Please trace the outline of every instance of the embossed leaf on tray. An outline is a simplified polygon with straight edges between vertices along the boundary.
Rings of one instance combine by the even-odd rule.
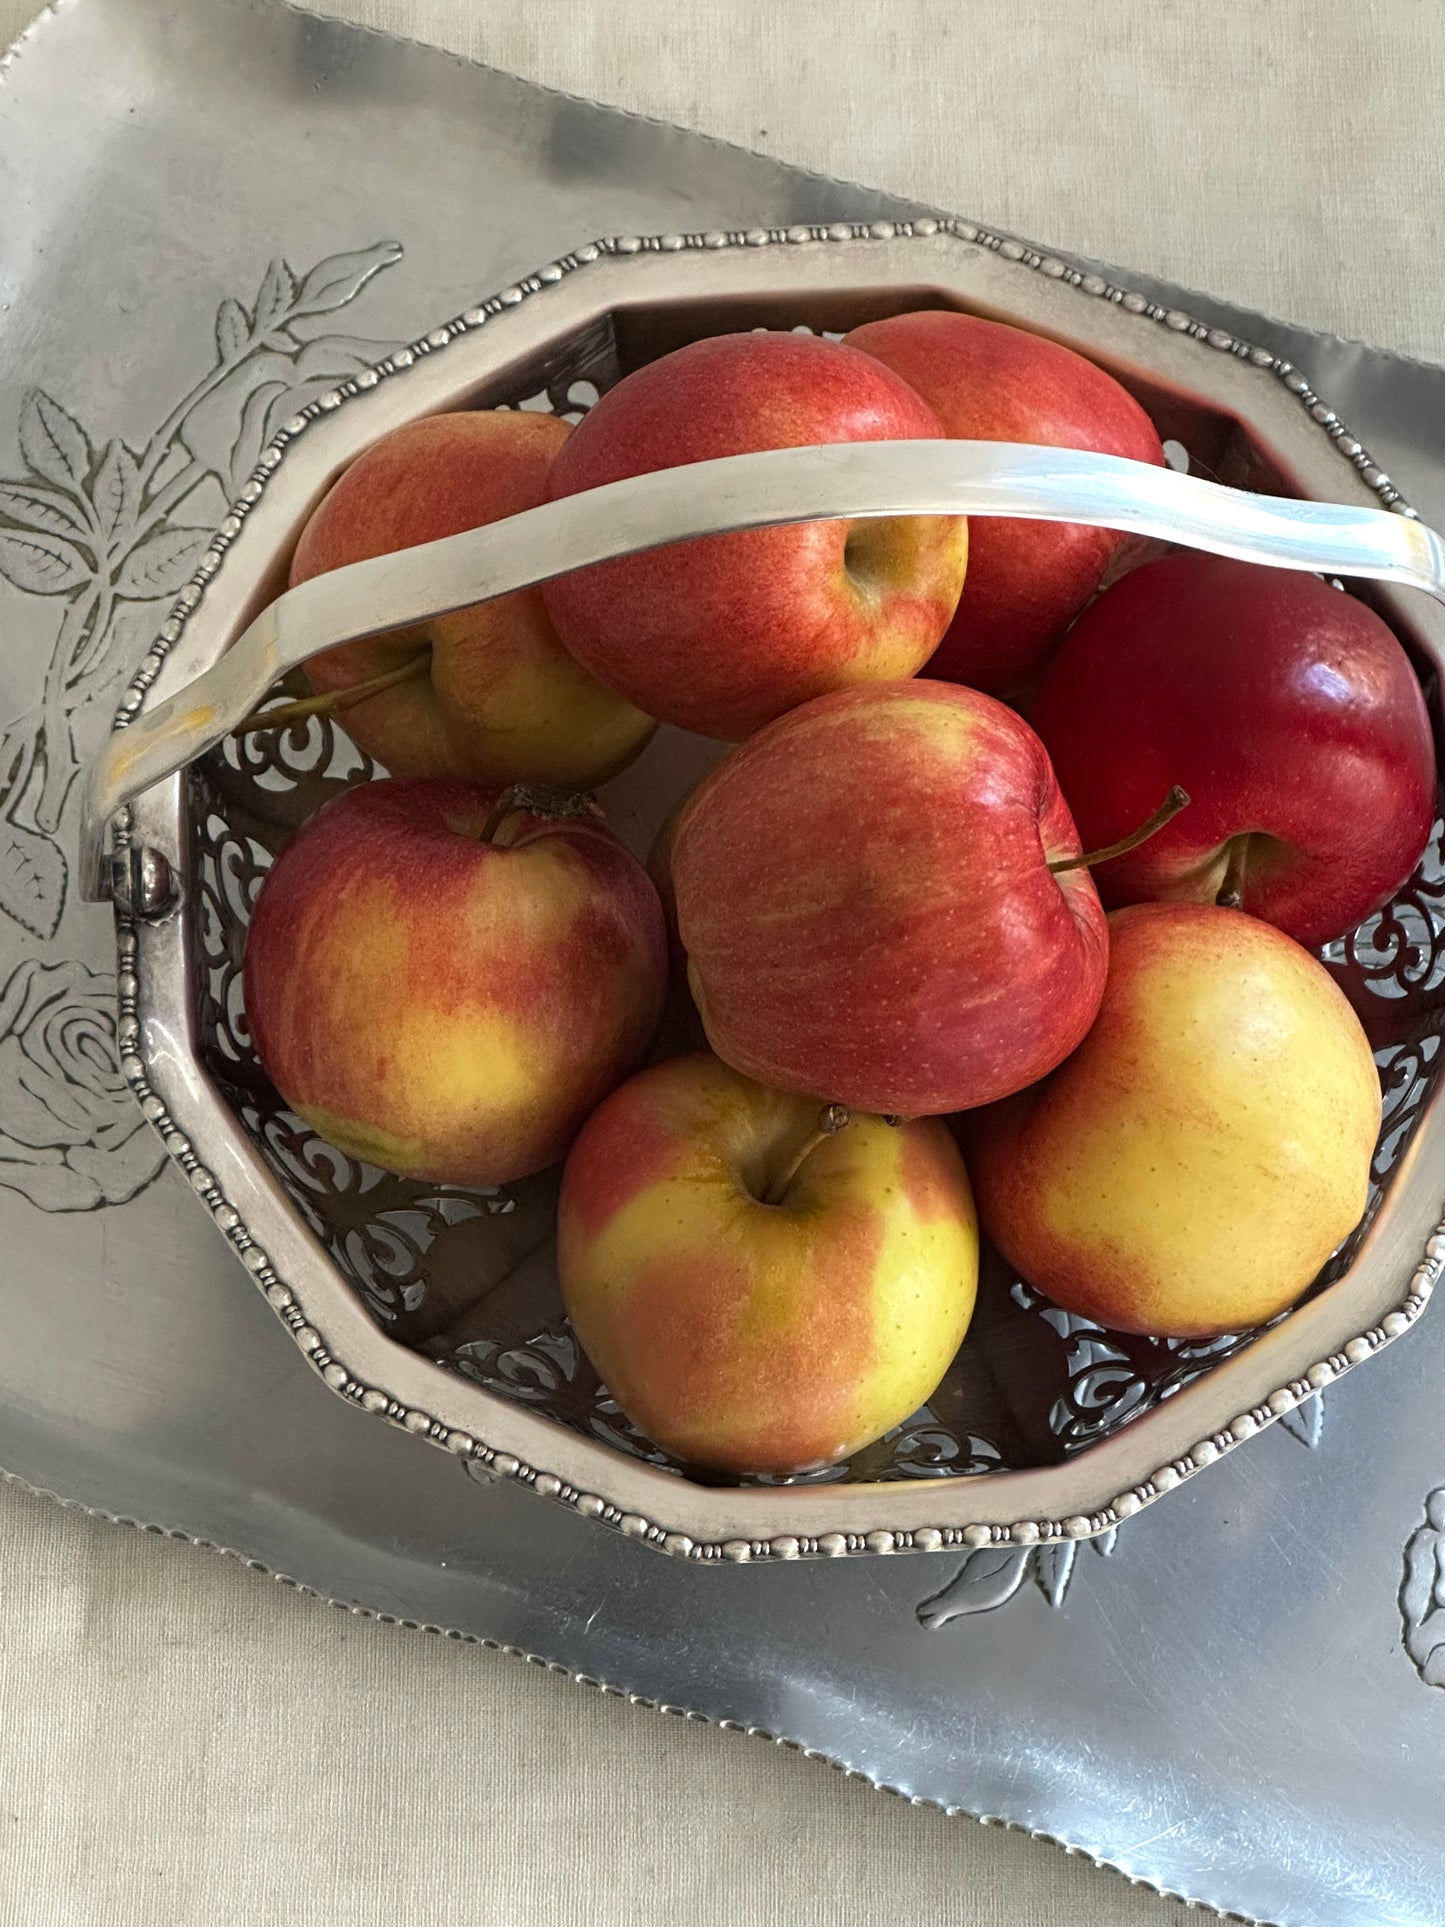
[[[0,574],[18,589],[40,595],[65,594],[90,579],[91,569],[80,549],[64,537],[35,530],[23,531],[0,529]]]
[[[0,908],[34,936],[47,940],[55,934],[64,905],[68,872],[63,852],[54,841],[24,825],[0,821]]]
[[[934,1630],[954,1619],[997,1609],[1014,1596],[1022,1583],[1030,1561],[1030,1548],[982,1548],[968,1555],[949,1584],[920,1603],[916,1612],[921,1625]]]
[[[289,311],[296,295],[296,282],[289,265],[283,260],[273,259],[268,265],[260,285],[255,303],[253,331],[258,339],[264,337]]]
[[[250,324],[244,308],[234,297],[227,297],[218,308],[215,326],[216,347],[221,360],[226,361],[235,357],[244,346],[250,335]]]
[[[137,460],[119,439],[112,439],[102,455],[91,490],[91,497],[102,539],[108,549],[113,550],[122,545],[133,530],[141,499],[141,483]]]
[[[388,241],[360,250],[334,255],[316,264],[305,276],[291,308],[292,316],[327,313],[346,305],[374,274],[400,260],[403,250],[400,243]]]
[[[164,528],[137,545],[125,558],[116,576],[115,587],[117,595],[135,600],[149,600],[177,593],[190,577],[211,540],[212,530],[182,526]]]
[[[239,428],[230,449],[226,471],[229,496],[237,495],[258,461],[263,448],[271,438],[269,423],[272,402],[286,393],[285,382],[272,380],[254,388],[245,401]]]
[[[1038,1548],[1035,1556],[1034,1573],[1035,1581],[1051,1606],[1057,1609],[1062,1606],[1072,1577],[1077,1551],[1077,1541],[1061,1541]]]
[[[37,530],[55,534],[87,537],[90,532],[83,508],[67,494],[41,485],[13,482],[0,482],[0,516],[24,529]]]
[[[1317,1394],[1281,1414],[1279,1421],[1283,1428],[1308,1448],[1314,1449],[1318,1446],[1322,1433],[1324,1406],[1323,1394]]]
[[[276,426],[313,394],[334,386],[337,381],[370,365],[388,351],[389,343],[360,341],[341,335],[321,335],[297,352],[268,349],[253,353],[235,367],[205,398],[188,412],[179,436],[195,463],[219,477],[233,492],[244,480]],[[250,457],[242,468],[237,454],[243,443]],[[264,406],[254,403],[255,394],[265,389],[268,397]],[[254,432],[263,420],[267,430],[262,437]]]
[[[1445,1486],[1427,1495],[1425,1522],[1416,1528],[1404,1550],[1405,1570],[1399,1596],[1406,1652],[1426,1685],[1445,1688]]]
[[[84,488],[93,458],[88,439],[80,424],[59,403],[39,389],[30,389],[22,404],[19,423],[19,438],[22,454],[31,469],[47,481],[79,490]]]

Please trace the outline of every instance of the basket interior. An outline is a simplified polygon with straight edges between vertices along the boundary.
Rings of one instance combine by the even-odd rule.
[[[489,1192],[409,1182],[349,1158],[290,1114],[256,1062],[243,1008],[241,966],[248,918],[266,870],[293,830],[339,789],[380,773],[335,724],[314,718],[285,730],[231,739],[188,772],[190,868],[198,887],[187,917],[203,1065],[296,1208],[384,1331],[445,1367],[620,1451],[696,1479],[633,1429],[579,1350],[562,1311],[552,1256],[557,1173]],[[1143,1338],[1104,1330],[1047,1303],[986,1249],[977,1312],[966,1343],[928,1406],[851,1460],[793,1482],[880,1481],[974,1474],[1057,1462],[1114,1433],[1255,1340],[1256,1332],[1201,1342]],[[1439,820],[1417,872],[1389,907],[1321,954],[1363,1019],[1380,1071],[1385,1107],[1365,1222],[1322,1271],[1314,1292],[1338,1279],[1383,1199],[1439,1073],[1445,1013],[1445,870]],[[705,328],[686,310],[611,320],[511,372],[475,397],[476,405],[537,408],[575,419],[620,375],[696,333],[719,331],[715,313]],[[1191,468],[1237,485],[1289,490],[1241,424],[1120,369],[1163,433],[1187,452]],[[722,748],[664,727],[639,762],[600,792],[613,824],[641,855],[674,798]],[[886,310],[876,304],[843,312],[740,309],[727,325],[846,326]],[[1430,680],[1426,690],[1438,744],[1441,738],[1438,691]],[[890,308],[926,304],[895,295]]]

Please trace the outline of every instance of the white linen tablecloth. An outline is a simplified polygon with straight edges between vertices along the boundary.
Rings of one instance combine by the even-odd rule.
[[[494,1655],[340,1615],[213,1555],[95,1522],[14,1489],[0,1488],[0,1919],[17,1927],[331,1927],[485,1927],[540,1922],[620,1927],[687,1920],[690,1927],[1038,1927],[1183,1921],[1184,1909],[1045,1844],[907,1806],[758,1742],[654,1716]],[[1445,192],[1445,13],[1431,0],[830,0],[318,0],[318,9],[431,40],[544,82],[695,126],[802,164],[915,195],[1032,237],[1173,278],[1311,325],[1445,360],[1439,257]],[[0,0],[0,44],[26,23],[29,0]]]

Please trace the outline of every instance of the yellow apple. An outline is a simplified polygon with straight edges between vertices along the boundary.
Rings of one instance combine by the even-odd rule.
[[[1043,1083],[961,1122],[985,1230],[1023,1277],[1058,1304],[1116,1330],[1202,1337],[1246,1328],[1275,1316],[1298,1298],[1362,1216],[1381,1113],[1380,1088],[1368,1041],[1344,994],[1316,958],[1276,929],[1239,912],[1202,905],[1156,904],[1127,908],[1111,917],[1110,970],[1100,1013],[1080,1049]]]
[[[574,1330],[611,1392],[640,1429],[681,1459],[734,1473],[792,1473],[847,1457],[907,1417],[932,1394],[966,1333],[977,1287],[977,1231],[967,1173],[945,1126],[935,1119],[892,1125],[872,1115],[847,1116],[837,1107],[768,1090],[701,1052],[645,1070],[615,1092],[586,1124],[566,1163],[559,1212],[559,1277]]]

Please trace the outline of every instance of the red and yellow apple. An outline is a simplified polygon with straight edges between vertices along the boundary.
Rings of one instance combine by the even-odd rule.
[[[814,695],[860,682],[912,675],[932,653],[956,606],[967,560],[967,525],[962,519],[921,517],[817,523],[712,537],[602,564],[555,579],[542,591],[556,628],[572,652],[605,682],[652,715],[709,736],[737,740]],[[553,498],[652,471],[742,453],[811,444],[940,437],[939,420],[905,383],[874,360],[821,337],[760,331],[701,340],[638,369],[601,398],[557,455],[546,483]]]
[[[560,1160],[589,1111],[642,1060],[660,1020],[666,984],[666,941],[658,898],[642,867],[591,814],[548,815],[521,795],[439,780],[390,780],[355,787],[313,817],[283,851],[262,887],[248,933],[244,974],[245,1007],[260,1061],[291,1109],[346,1153],[404,1175],[460,1184],[507,1183]]]
[[[1375,612],[1314,576],[1194,553],[1178,553],[1134,571],[1107,590],[1076,624],[1041,681],[1033,714],[1083,838],[1090,847],[1107,845],[1133,827],[1170,782],[1187,788],[1192,806],[1140,848],[1095,870],[1102,898],[1111,906],[1146,900],[1215,901],[1234,857],[1244,907],[1313,948],[1344,933],[1385,902],[1409,876],[1428,841],[1435,812],[1435,759],[1429,719],[1418,680],[1401,645]]]
[[[1112,916],[1109,979],[1097,1020],[1081,1048],[1044,1083],[961,1122],[983,1227],[1020,1275],[1061,1306],[1116,1330],[1197,1338],[1244,1329],[1270,1318],[1295,1301],[1362,1216],[1381,1113],[1380,1085],[1368,1043],[1349,1002],[1325,968],[1295,941],[1243,912],[1175,903],[1130,907]]]
[[[564,1301],[580,1341],[623,1410],[648,1436],[683,1460],[734,1473],[792,1473],[847,1457],[912,1414],[932,1394],[965,1334],[977,1289],[977,1235],[967,1174],[945,1125],[931,1118],[895,1126],[861,1115],[829,1135],[815,1102],[762,1088],[705,1053],[667,1061],[616,1090],[585,1125],[567,1161],[560,1200],[558,1262]]]
[[[904,378],[933,408],[949,437],[1064,447],[1110,454],[1157,465],[1164,461],[1160,440],[1144,410],[1112,376],[1063,345],[1007,324],[953,311],[915,311],[864,325],[847,335],[846,343],[876,357]],[[1115,532],[1076,524],[980,517],[971,520],[968,577],[954,617],[925,673],[1006,695],[1029,683],[1097,587],[1125,538]]]
[[[395,776],[446,776],[484,782],[536,781],[587,789],[619,771],[644,747],[656,725],[594,678],[561,645],[538,591],[531,589],[444,616],[417,627],[351,643],[311,658],[306,671],[315,692],[338,695],[416,664],[416,673],[343,708],[344,726],[357,742]],[[544,500],[546,475],[570,431],[566,422],[531,411],[494,410],[444,414],[415,421],[384,436],[345,471],[309,518],[290,569],[292,585],[348,564],[452,535],[535,507]]]
[[[909,681],[862,686],[815,699],[765,728],[707,775],[684,807],[672,838],[671,866],[692,991],[713,1049],[734,1068],[772,1086],[871,1111],[912,1117],[954,1111],[992,1101],[1044,1076],[1082,1040],[1096,1014],[1108,963],[1105,917],[1086,868],[1050,869],[1080,854],[1075,830],[1041,742],[1016,714],[987,695],[944,682]]]

